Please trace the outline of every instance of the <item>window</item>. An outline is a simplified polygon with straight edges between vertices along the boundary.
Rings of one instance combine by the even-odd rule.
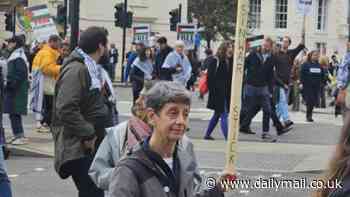
[[[327,47],[327,43],[321,42],[317,42],[316,45],[316,49],[323,54],[327,53],[326,52]]]
[[[249,9],[249,22],[248,22],[250,30],[251,29],[258,29],[260,28],[261,20],[261,0],[250,0]]]
[[[288,9],[288,0],[276,0],[275,15],[275,28],[284,29],[288,28],[287,27],[287,23]]]
[[[318,0],[317,7],[317,30],[320,31],[325,31],[326,29],[327,13],[327,0]]]

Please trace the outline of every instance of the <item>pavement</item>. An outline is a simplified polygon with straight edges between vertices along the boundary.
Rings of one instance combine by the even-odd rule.
[[[280,136],[277,143],[266,143],[261,141],[259,135],[261,128],[261,114],[257,115],[252,124],[252,129],[257,131],[257,135],[239,135],[237,167],[238,171],[253,171],[264,172],[287,173],[319,173],[325,170],[332,155],[339,136],[342,123],[341,117],[336,118],[332,115],[333,111],[330,107],[326,109],[317,110],[314,118],[316,123],[310,124],[305,121],[305,113],[301,112],[291,112],[290,116],[295,123],[293,130],[285,135]],[[214,141],[206,141],[202,140],[203,134],[206,128],[212,112],[205,108],[205,101],[198,100],[196,95],[194,95],[192,109],[190,116],[190,132],[186,134],[192,139],[200,166],[200,168],[215,171],[219,171],[223,169],[225,162],[225,157],[226,143],[220,133],[220,127],[215,130],[213,136],[216,140]],[[54,156],[53,143],[51,134],[47,134],[37,133],[34,129],[35,126],[33,114],[29,114],[24,120],[25,133],[29,140],[28,145],[16,146],[9,145],[13,155],[31,157],[51,158]],[[121,116],[121,120],[126,120],[130,115],[131,100],[130,89],[116,83],[116,88],[119,99],[117,106]],[[11,135],[11,131],[9,121],[5,117],[4,124],[7,137]]]

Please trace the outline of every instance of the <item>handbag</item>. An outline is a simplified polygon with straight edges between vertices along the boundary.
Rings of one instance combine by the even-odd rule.
[[[44,93],[45,95],[49,95],[53,96],[55,91],[56,80],[48,76],[44,75]]]
[[[207,84],[208,78],[208,73],[206,72],[205,71],[201,77],[200,76],[199,85],[199,91],[201,95],[205,95],[208,91],[208,82]]]

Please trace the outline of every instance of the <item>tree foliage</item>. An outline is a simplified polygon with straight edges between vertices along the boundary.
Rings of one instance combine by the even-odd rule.
[[[188,0],[189,12],[190,17],[195,17],[204,29],[202,33],[203,38],[208,42],[208,46],[210,46],[210,41],[215,40],[219,37],[226,39],[233,39],[234,34],[234,30],[236,18],[237,0]]]

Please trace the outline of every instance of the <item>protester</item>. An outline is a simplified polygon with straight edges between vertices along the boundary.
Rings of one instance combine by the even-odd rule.
[[[207,48],[205,51],[206,57],[203,62],[202,65],[201,70],[204,71],[208,69],[210,65],[210,64],[214,61],[212,60],[216,58],[214,57],[212,49]]]
[[[186,87],[186,85],[191,76],[192,68],[192,67],[187,56],[184,54],[184,50],[185,46],[184,42],[177,40],[175,44],[175,50],[169,54],[165,60],[161,70],[163,80],[172,81],[178,82]]]
[[[55,93],[54,112],[52,128],[52,133],[54,138],[55,156],[55,168],[60,177],[64,179],[71,176],[76,186],[79,193],[79,197],[104,197],[103,190],[98,189],[89,176],[88,171],[92,162],[95,152],[105,135],[105,128],[113,126],[110,113],[103,94],[105,77],[102,67],[98,63],[103,57],[108,55],[108,33],[104,28],[96,27],[90,27],[81,33],[78,46],[71,54],[61,69],[61,73],[57,82]]]
[[[306,120],[309,122],[313,122],[313,110],[315,106],[319,103],[319,100],[322,82],[325,77],[325,74],[319,63],[319,52],[314,50],[309,53],[308,56],[307,62],[302,65],[301,67],[301,71],[300,78],[302,86],[302,91],[303,97],[306,103],[307,111],[306,116]]]
[[[129,78],[129,73],[131,69],[132,65],[132,64],[137,57],[137,52],[140,47],[143,47],[140,45],[144,45],[141,43],[137,43],[133,42],[131,46],[131,47],[130,51],[126,54],[127,63],[124,72],[124,81],[127,86]]]
[[[133,100],[134,104],[135,102],[138,98],[142,89],[143,89],[145,79],[146,80],[152,80],[153,67],[153,63],[152,57],[153,57],[151,49],[144,46],[142,47],[144,48],[140,48],[138,52],[138,56],[134,62],[133,62],[130,74],[130,78],[132,83],[133,95]]]
[[[290,94],[290,96],[291,100],[288,102],[292,103],[292,110],[295,111],[299,111],[300,109],[300,87],[299,89],[300,81],[300,73],[301,65],[307,61],[307,55],[306,50],[303,50],[296,58],[294,62],[294,64],[292,70],[291,78],[293,86],[292,85],[292,90]]]
[[[126,153],[129,150],[135,145],[140,142],[144,139],[150,136],[152,129],[147,120],[146,113],[146,109],[144,103],[144,98],[147,91],[154,85],[154,81],[146,82],[143,90],[140,96],[132,108],[132,115],[131,119],[123,122],[117,126],[107,129],[107,134],[97,151],[96,155],[89,171],[90,176],[97,186],[105,191],[107,191],[110,183],[113,170],[116,166],[119,161]]]
[[[245,115],[241,120],[241,125],[240,132],[248,134],[256,134],[250,130],[249,126],[256,113],[256,108],[263,108],[263,130],[262,139],[267,142],[276,142],[276,140],[273,136],[269,134],[270,125],[269,125],[271,113],[271,102],[270,98],[271,96],[272,88],[273,71],[276,64],[275,58],[272,54],[273,40],[270,38],[265,38],[262,47],[261,52],[251,52],[246,59],[245,64],[246,75],[245,79],[244,96],[243,110]]]
[[[284,126],[288,127],[294,124],[290,119],[288,108],[288,99],[290,90],[290,86],[291,82],[290,83],[292,68],[296,57],[305,47],[305,42],[304,37],[300,44],[294,49],[289,49],[290,45],[292,44],[292,40],[288,35],[283,38],[281,49],[276,53],[276,57],[277,65],[275,69],[275,77],[276,85],[275,90],[277,93],[276,108],[276,112],[280,120]]]
[[[113,81],[115,80],[116,64],[117,66],[118,60],[119,55],[118,50],[115,45],[116,44],[111,44],[110,47],[109,53],[111,68],[111,73],[110,77],[112,80]]]
[[[33,61],[32,72],[31,97],[31,108],[36,115],[37,124],[36,126],[38,132],[48,132],[51,124],[52,116],[53,97],[55,89],[55,85],[60,71],[61,66],[57,64],[60,54],[58,50],[61,44],[61,40],[59,36],[55,35],[51,35],[48,41],[48,44],[44,45],[42,49],[38,52]]]
[[[153,128],[153,134],[143,142],[134,147],[127,157],[119,162],[110,179],[109,193],[111,197],[124,197],[141,196],[145,197],[156,196],[208,196],[216,197],[225,196],[221,191],[219,184],[211,190],[203,190],[199,193],[199,187],[195,187],[201,185],[201,177],[198,173],[198,166],[193,149],[193,144],[183,136],[188,125],[188,121],[191,101],[190,94],[183,85],[172,82],[159,82],[147,92],[146,97],[147,116]]]
[[[231,84],[229,84],[229,80],[232,76],[232,69],[229,68],[233,66],[230,63],[233,56],[233,45],[229,42],[225,42],[220,45],[217,51],[216,57],[212,58],[212,62],[208,62],[208,81],[207,81],[209,92],[209,96],[207,106],[210,109],[214,110],[214,113],[209,123],[204,139],[209,140],[215,140],[211,135],[217,124],[220,118],[221,122],[221,129],[225,139],[227,140],[228,130],[228,117],[230,101]]]
[[[64,42],[64,44],[63,42],[60,48],[60,55],[57,62],[58,65],[62,65],[64,61],[70,54],[71,53],[70,46],[68,43]]]
[[[347,113],[339,140],[336,146],[335,153],[330,161],[328,170],[326,171],[325,176],[321,180],[325,183],[329,183],[324,185],[324,188],[320,188],[314,193],[313,197],[348,197],[350,194],[350,174],[349,170],[350,165],[349,161],[350,151],[349,153],[350,147],[350,143],[349,139],[350,133],[350,114]],[[338,183],[341,183],[340,187],[339,187]]]
[[[189,60],[192,67],[191,77],[190,78],[187,83],[186,87],[189,91],[190,90],[194,91],[195,87],[194,86],[200,73],[201,66],[201,62],[198,59],[197,54],[195,50],[188,50],[187,54],[186,54]]]
[[[162,72],[162,67],[166,58],[173,50],[167,43],[167,39],[164,37],[162,37],[157,40],[157,41],[159,48],[159,50],[157,54],[156,55],[155,60],[154,73],[155,79],[166,80],[163,75]]]
[[[330,64],[329,58],[325,55],[327,54],[324,54],[320,56],[319,61],[320,65],[323,70],[325,74],[325,78],[322,80],[320,94],[320,102],[318,102],[319,106],[318,107],[322,108],[326,108],[326,97],[328,81],[329,81],[328,76],[328,72]]]
[[[6,144],[5,136],[5,132],[3,128],[3,116],[2,118],[3,113],[3,109],[4,89],[4,80],[2,71],[2,67],[1,69],[0,78],[0,194],[4,197],[12,197],[10,182],[6,171],[5,162],[6,155],[5,150],[5,142]]]
[[[4,113],[9,114],[13,135],[13,137],[10,141],[11,144],[16,145],[23,145],[27,143],[27,139],[25,138],[22,119],[22,115],[27,115],[28,89],[29,85],[28,76],[28,72],[29,64],[26,56],[23,49],[24,43],[23,39],[18,36],[16,36],[8,40],[8,47],[11,53],[7,61],[7,75],[5,87],[4,109]]]
[[[338,92],[337,101],[337,105],[341,107],[342,109],[342,111],[347,111],[346,102],[347,88],[349,84],[349,77],[350,57],[350,42],[348,42],[347,45],[347,50],[346,54],[345,54],[342,62],[339,66],[337,74],[337,84]]]

